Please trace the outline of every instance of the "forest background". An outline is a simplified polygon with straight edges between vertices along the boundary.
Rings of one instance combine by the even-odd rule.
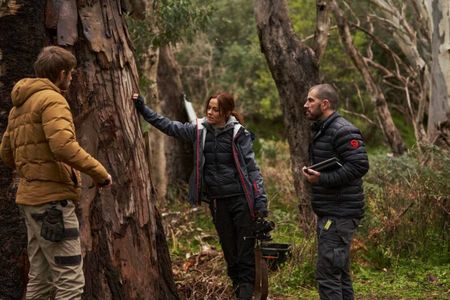
[[[400,1],[387,1],[400,16],[380,13],[382,1],[344,2],[344,11],[352,27],[352,37],[355,48],[366,57],[375,85],[385,97],[394,122],[400,133],[405,148],[398,154],[390,147],[379,120],[370,89],[342,42],[337,25],[331,25],[328,42],[320,63],[320,81],[331,83],[339,90],[341,105],[339,112],[362,130],[369,151],[371,170],[365,178],[365,188],[367,196],[367,215],[355,238],[352,249],[354,277],[358,299],[442,299],[450,297],[449,208],[450,185],[448,180],[450,163],[447,144],[424,142],[419,136],[415,122],[420,105],[420,100],[412,104],[408,101],[408,84],[405,79],[413,81],[413,75],[398,70],[409,59],[394,36],[396,31],[385,23],[395,23],[397,17],[411,29],[422,26],[413,7]],[[228,91],[236,97],[240,112],[244,114],[247,128],[256,134],[255,149],[267,186],[270,203],[271,218],[277,225],[272,237],[277,241],[292,244],[292,257],[284,266],[270,274],[272,297],[290,296],[294,299],[308,299],[317,298],[314,285],[314,235],[304,233],[300,224],[295,190],[293,184],[289,150],[277,88],[261,49],[252,0],[219,1],[212,3],[165,1],[160,12],[160,28],[156,31],[148,26],[148,22],[131,22],[130,26],[139,59],[149,45],[168,47],[173,53],[178,75],[182,83],[181,90],[194,105],[198,114],[202,116],[204,100],[218,91]],[[198,257],[211,255],[209,251],[220,247],[215,239],[211,240],[215,232],[206,210],[194,211],[195,218],[185,218],[175,221],[172,214],[189,208],[179,206],[186,194],[185,187],[169,184],[163,208],[168,219],[169,242],[174,260],[185,263],[179,272],[202,267]],[[288,1],[290,21],[299,40],[313,48],[317,17],[314,13],[320,1]],[[190,284],[193,288],[184,288],[187,297],[195,298],[195,293],[220,294],[227,284],[223,272],[214,273],[225,266],[218,264],[205,275],[204,281],[179,275],[180,285]],[[414,34],[418,53],[427,61],[431,57],[420,41],[420,33],[403,31],[403,35]],[[156,82],[145,80],[140,83],[144,90]],[[225,281],[225,285],[212,288],[206,286]],[[193,257],[197,260],[195,267],[191,266]],[[219,280],[211,280],[211,276],[219,276]],[[150,36],[143,32],[154,32]]]
[[[366,215],[352,246],[352,267],[357,299],[448,299],[450,295],[450,246],[449,242],[450,188],[449,124],[450,48],[449,4],[444,0],[421,1],[371,0],[350,1],[258,0],[64,1],[0,0],[0,134],[6,127],[7,114],[11,106],[9,95],[13,82],[25,76],[32,76],[31,64],[42,45],[57,44],[72,49],[79,62],[68,100],[73,112],[80,144],[103,162],[116,180],[114,188],[101,192],[84,189],[80,203],[86,288],[85,299],[228,299],[231,294],[217,238],[206,207],[192,208],[186,204],[187,182],[192,162],[190,146],[163,136],[143,121],[140,126],[129,96],[138,89],[146,98],[149,106],[173,119],[188,121],[182,95],[192,102],[198,115],[203,115],[203,102],[217,91],[228,91],[234,95],[247,128],[256,134],[255,150],[268,192],[270,216],[277,226],[272,233],[274,241],[292,244],[291,256],[281,267],[270,272],[270,299],[318,299],[314,278],[315,243],[314,228],[315,220],[309,205],[308,188],[298,170],[307,163],[308,122],[303,116],[302,108],[309,85],[327,81],[337,87],[342,102],[339,112],[360,128],[366,140],[371,169],[365,177]],[[17,177],[0,164],[0,210],[1,270],[11,270],[0,274],[0,298],[20,300],[26,281],[26,232],[14,202]]]

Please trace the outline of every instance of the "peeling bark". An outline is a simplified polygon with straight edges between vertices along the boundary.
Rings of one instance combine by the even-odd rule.
[[[120,1],[76,1],[77,25],[73,22],[74,18],[55,22],[52,17],[75,11],[68,1],[57,9],[49,7],[52,11],[44,21],[45,1],[15,1],[16,15],[4,15],[3,4],[0,17],[1,83],[0,129],[4,130],[6,123],[6,113],[10,109],[9,92],[17,79],[32,75],[31,69],[38,52],[44,44],[60,43],[64,46],[74,44],[68,48],[75,53],[78,63],[68,98],[72,110],[80,144],[103,163],[113,177],[114,186],[101,192],[87,188],[91,182],[90,178],[83,176],[83,189],[79,206],[81,213],[80,219],[86,283],[84,299],[178,299],[172,275],[170,258],[160,217],[154,202],[155,196],[150,178],[145,149],[137,114],[130,99],[132,92],[138,90],[138,75]],[[0,297],[5,294],[7,299],[20,299],[25,281],[23,277],[24,263],[22,259],[26,244],[24,240],[25,228],[21,225],[13,200],[10,172],[0,166],[1,177],[0,194],[1,220],[16,231],[7,231],[9,238],[2,244],[2,265],[2,269],[11,270],[10,274],[6,274],[13,285],[0,284]],[[64,32],[63,38],[56,36],[58,32]],[[8,5],[8,11],[14,11]],[[64,12],[64,5],[69,5]]]
[[[318,62],[313,50],[301,43],[293,31],[289,17],[285,0],[256,0],[255,5],[255,13],[261,49],[265,56],[279,93],[282,110],[289,143],[294,181],[297,195],[299,199],[300,221],[304,231],[310,233],[314,231],[311,220],[314,219],[310,203],[308,188],[309,187],[301,174],[301,168],[308,164],[308,147],[310,136],[310,124],[304,114],[303,106],[310,86],[319,83]]]
[[[139,127],[138,117],[130,99],[133,91],[137,91],[138,75],[125,22],[117,2],[110,2],[106,5],[97,2],[91,4],[79,5],[78,10],[83,30],[80,39],[75,48],[80,65],[71,90],[71,104],[75,112],[75,120],[82,145],[104,163],[114,179],[115,183],[111,190],[100,193],[89,191],[84,192],[81,199],[82,207],[83,236],[85,255],[86,287],[84,299],[178,299],[170,268],[170,259],[164,236],[159,214],[155,206],[155,196],[149,176],[145,147]]]
[[[441,135],[447,136],[447,141],[450,137],[447,133],[439,129],[443,123],[450,123],[448,117],[450,113],[449,106],[450,108],[450,3],[445,0],[428,0],[428,10],[431,21],[431,64],[430,71],[432,80],[430,101],[428,113],[428,129],[427,131],[429,140],[433,142]]]

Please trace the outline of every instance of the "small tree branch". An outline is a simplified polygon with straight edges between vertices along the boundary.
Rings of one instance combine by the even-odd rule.
[[[379,125],[375,122],[372,120],[367,116],[363,114],[354,112],[341,108],[340,109],[341,111],[348,114],[356,116],[367,121],[368,123],[377,127],[379,127]]]
[[[400,58],[398,54],[397,54],[385,43],[371,32],[363,27],[353,23],[354,24],[349,24],[353,27],[361,31],[371,38],[374,42],[390,55],[396,65],[399,64],[409,73],[415,73],[415,71]],[[398,75],[400,72],[398,66],[396,67]]]
[[[397,127],[393,121],[384,93],[376,83],[372,75],[366,62],[360,52],[355,45],[353,41],[353,37],[351,33],[349,23],[339,6],[336,0],[332,0],[331,4],[331,8],[335,16],[341,39],[346,51],[352,60],[354,65],[359,71],[366,85],[372,101],[377,109],[378,119],[382,125],[383,131],[388,142],[394,154],[399,155],[405,151],[405,145]]]

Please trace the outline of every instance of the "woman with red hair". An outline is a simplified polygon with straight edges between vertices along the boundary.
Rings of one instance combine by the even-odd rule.
[[[197,205],[203,201],[208,203],[219,238],[227,265],[228,274],[232,281],[237,299],[252,299],[255,278],[254,239],[245,238],[254,235],[253,230],[255,218],[267,216],[267,199],[264,189],[263,180],[256,162],[252,146],[253,135],[242,126],[242,118],[235,110],[235,103],[233,97],[226,93],[220,93],[211,97],[206,101],[205,108],[206,117],[199,119],[192,123],[183,123],[171,120],[156,113],[144,104],[144,99],[137,94],[133,95],[135,106],[145,120],[164,133],[170,136],[192,142],[194,149],[194,169],[189,182],[189,199],[192,204]]]

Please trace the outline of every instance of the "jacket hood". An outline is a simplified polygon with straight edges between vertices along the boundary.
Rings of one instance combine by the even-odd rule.
[[[225,126],[225,127],[232,126],[233,126],[238,123],[239,123],[237,119],[232,115],[228,118],[226,125]]]
[[[17,107],[21,106],[24,103],[34,94],[41,91],[46,90],[53,90],[59,93],[61,93],[59,88],[48,79],[44,78],[26,78],[19,81],[14,87],[11,93],[11,97],[13,105]]]

